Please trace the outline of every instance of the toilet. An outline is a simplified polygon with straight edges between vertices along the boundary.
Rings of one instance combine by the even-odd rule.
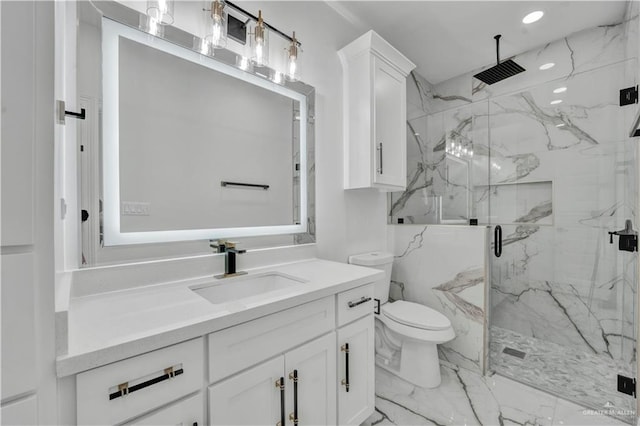
[[[375,298],[380,301],[380,312],[375,317],[375,354],[376,364],[403,379],[420,387],[431,388],[439,386],[441,379],[437,345],[450,341],[456,337],[449,319],[441,313],[421,304],[404,301],[388,302],[393,255],[385,252],[373,252],[349,256],[349,263],[385,271],[385,277],[375,283]]]

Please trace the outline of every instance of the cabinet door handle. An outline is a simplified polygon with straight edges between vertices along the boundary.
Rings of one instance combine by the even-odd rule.
[[[173,378],[184,373],[181,363],[164,369],[156,376],[146,376],[141,379],[137,379],[129,382],[125,382],[113,387],[109,390],[109,400],[113,400],[143,389],[156,384]]]
[[[294,391],[293,389],[294,397],[294,412],[289,414],[289,420],[295,425],[297,425],[299,421],[298,416],[298,371],[293,369],[293,372],[289,374],[289,379],[293,381]]]
[[[276,389],[277,388],[279,388],[280,392],[280,422],[277,423],[277,426],[284,426],[285,424],[285,386],[284,377],[280,377],[280,379],[275,382]]]
[[[357,306],[372,300],[372,298],[363,296],[362,298],[357,301],[350,301],[348,302],[348,306],[349,308],[353,308]]]
[[[345,374],[346,378],[342,379],[341,383],[344,387],[345,385],[346,392],[349,392],[350,385],[349,380],[349,345],[350,344],[346,343],[342,346],[341,347],[341,351],[345,353]]]
[[[379,174],[383,174],[383,144],[381,141],[378,145],[377,149],[379,157],[379,166],[378,170],[377,170]]]

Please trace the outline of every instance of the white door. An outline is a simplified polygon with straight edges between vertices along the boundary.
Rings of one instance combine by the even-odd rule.
[[[374,68],[375,114],[374,137],[374,160],[375,168],[373,178],[375,184],[396,186],[404,189],[406,185],[406,88],[406,78],[381,59],[374,57],[373,64]]]
[[[209,388],[209,416],[211,425],[275,425],[281,421],[281,389],[275,384],[283,377],[284,365],[284,358],[280,356],[221,382]]]
[[[338,366],[337,370],[338,388],[338,425],[360,425],[374,410],[375,383],[374,372],[374,319],[371,314],[338,330]]]
[[[289,425],[294,423],[289,419],[293,417],[297,405],[297,417],[300,425],[325,425],[336,424],[336,388],[335,381],[336,361],[335,348],[336,344],[334,332],[285,354],[285,363],[287,378],[286,390],[287,398],[287,419]],[[297,384],[294,378],[297,374]]]
[[[127,425],[144,426],[155,426],[164,425],[171,426],[175,425],[194,426],[200,426],[204,425],[203,418],[204,411],[202,394],[200,393],[176,403],[169,405],[154,412],[146,416],[127,424]]]

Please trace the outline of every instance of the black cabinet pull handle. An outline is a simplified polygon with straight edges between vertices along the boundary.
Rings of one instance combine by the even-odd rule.
[[[363,296],[362,298],[357,301],[349,301],[348,303],[348,307],[351,308],[352,308],[372,300],[372,298]]]
[[[502,229],[500,225],[496,225],[494,231],[494,254],[496,257],[500,257],[502,253]]]
[[[285,426],[285,381],[284,377],[280,377],[275,383],[276,388],[279,388],[280,392],[280,422],[277,423],[277,426]]]
[[[299,421],[298,416],[298,371],[293,369],[293,372],[289,374],[289,379],[293,381],[294,391],[293,389],[294,397],[294,411],[289,416],[289,420],[295,425],[297,425]]]
[[[345,374],[346,378],[342,379],[341,383],[344,387],[345,385],[346,392],[349,392],[350,387],[349,378],[349,345],[350,344],[346,343],[342,346],[341,347],[341,351],[345,353]]]
[[[136,384],[132,385],[128,382],[120,384],[113,388],[118,390],[109,393],[109,400],[113,400],[127,395],[172,378],[184,374],[184,371],[180,364],[180,368],[173,367],[165,368],[161,375],[152,378]]]

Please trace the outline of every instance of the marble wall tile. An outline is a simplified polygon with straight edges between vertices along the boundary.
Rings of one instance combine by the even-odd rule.
[[[452,323],[456,336],[453,341],[440,345],[440,357],[458,365],[479,372],[485,372],[485,353],[488,349],[486,343],[486,313],[487,293],[485,263],[487,244],[487,227],[432,226],[426,225],[394,225],[395,256],[393,268],[391,296],[396,299],[400,298],[428,306],[444,314]]]

